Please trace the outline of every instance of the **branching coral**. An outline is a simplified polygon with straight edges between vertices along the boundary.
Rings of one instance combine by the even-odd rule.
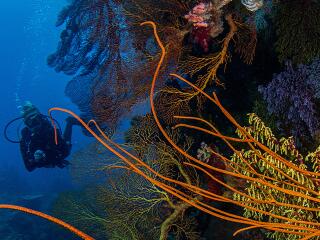
[[[196,84],[201,90],[205,90],[213,81],[218,85],[224,85],[219,79],[218,74],[219,69],[226,68],[227,65],[231,58],[229,48],[233,40],[235,43],[235,52],[239,53],[244,62],[251,63],[255,53],[256,43],[257,41],[256,32],[254,28],[246,24],[242,23],[240,17],[227,14],[226,19],[230,29],[228,33],[222,42],[222,46],[220,51],[203,57],[191,56],[187,57],[187,59],[181,62],[179,66],[180,71],[189,76],[197,79]],[[180,113],[186,114],[190,112],[189,106],[188,105],[191,100],[197,99],[198,108],[200,108],[204,100],[202,95],[193,88],[187,88],[181,89],[169,86],[160,90],[160,95],[157,101],[157,105],[161,114],[172,113],[179,114]]]
[[[95,168],[95,172],[106,172],[107,184],[108,185],[94,189],[95,194],[89,194],[86,201],[88,206],[80,201],[81,197],[72,197],[72,193],[69,197],[60,199],[58,204],[55,208],[61,217],[75,224],[82,229],[87,229],[88,226],[94,226],[89,221],[95,219],[98,229],[106,229],[102,232],[112,239],[135,239],[139,240],[148,239],[168,239],[168,235],[175,236],[175,239],[198,239],[198,235],[195,229],[196,223],[193,218],[187,215],[186,212],[190,207],[190,205],[173,197],[140,176],[130,172],[125,165],[110,157],[104,152],[96,153],[91,145],[87,151],[82,150],[79,155],[92,165],[104,163],[103,167]],[[190,169],[182,165],[183,157],[176,153],[165,142],[161,137],[157,128],[151,116],[147,116],[137,118],[133,121],[132,126],[127,134],[127,143],[124,147],[129,151],[138,156],[147,164],[164,176],[183,181],[189,183],[198,181],[195,171],[190,171]],[[100,209],[102,209],[104,214],[89,209],[94,209],[94,205]],[[185,144],[185,150],[189,149],[191,142],[187,140]],[[152,172],[145,172],[152,178],[158,178]],[[87,166],[87,174],[92,174],[92,170],[88,170],[91,166]],[[97,235],[99,231],[95,229],[90,231]],[[171,138],[178,139],[176,132]],[[65,211],[65,205],[68,204],[68,211]],[[102,160],[102,158],[109,158],[107,162]],[[124,171],[119,171],[119,169],[124,169]],[[76,218],[76,222],[71,220]]]
[[[168,1],[148,1],[144,0],[132,1],[110,0],[106,1],[98,0],[73,1],[60,15],[57,25],[65,23],[66,27],[61,36],[61,41],[56,52],[48,58],[48,64],[58,70],[75,76],[67,86],[66,93],[79,107],[86,119],[93,118],[104,128],[114,129],[122,118],[137,104],[145,100],[150,84],[148,77],[154,70],[158,62],[160,55],[156,53],[156,45],[147,30],[139,28],[138,24],[146,19],[155,21],[159,26],[159,34],[163,40],[168,53],[165,57],[161,71],[157,82],[158,86],[164,86],[167,79],[167,73],[176,66],[181,65],[181,69],[191,75],[200,75],[204,72],[208,73],[197,81],[203,90],[214,81],[219,82],[217,71],[225,67],[231,56],[228,51],[230,42],[235,41],[235,51],[240,54],[246,64],[251,62],[255,52],[256,36],[252,28],[242,23],[237,18],[232,25],[229,14],[227,18],[231,31],[226,37],[221,47],[221,51],[200,58],[193,56],[188,57],[191,53],[187,50],[190,44],[185,42],[188,35],[193,39],[197,39],[212,50],[212,46],[209,42],[223,31],[223,19],[226,13],[221,9],[231,1],[221,0],[196,4],[193,0],[184,1],[180,0]],[[191,109],[186,102],[197,98],[199,108],[203,99],[197,92],[192,89],[187,94],[176,89],[167,89],[163,91],[164,97],[159,98],[159,108],[177,110],[186,113]],[[204,21],[195,22],[191,20],[196,16]],[[188,16],[189,21],[194,22],[191,26],[183,16]],[[233,25],[238,25],[235,34]],[[202,22],[208,27],[198,25]],[[161,102],[162,98],[170,101]],[[172,116],[168,116],[169,121],[172,121]],[[192,68],[193,73],[187,71]],[[189,14],[187,12],[194,8]]]
[[[156,25],[152,22],[146,22],[142,25],[150,24],[153,28],[156,40],[161,49],[161,57],[153,78],[150,94],[151,109],[154,120],[163,136],[172,146],[179,153],[192,162],[184,162],[184,165],[192,167],[207,175],[212,179],[233,192],[249,199],[252,202],[245,202],[228,198],[205,190],[195,185],[173,179],[162,175],[142,160],[111,140],[100,130],[101,138],[89,126],[93,121],[87,124],[69,110],[54,107],[50,112],[57,110],[72,114],[101,144],[112,152],[126,164],[125,168],[138,174],[148,181],[169,194],[209,214],[227,220],[246,224],[250,226],[235,233],[255,228],[262,228],[279,233],[302,236],[301,240],[305,240],[320,236],[320,224],[307,218],[297,219],[279,215],[274,212],[269,212],[259,209],[267,203],[275,208],[288,207],[295,209],[300,209],[319,213],[318,206],[320,202],[319,193],[313,186],[319,181],[320,173],[308,170],[285,158],[279,153],[256,139],[254,134],[247,128],[241,127],[238,123],[222,105],[215,94],[211,97],[195,85],[178,75],[171,74],[175,77],[194,88],[215,104],[237,130],[242,137],[238,138],[224,136],[209,122],[201,118],[186,116],[176,116],[177,119],[204,123],[208,128],[199,127],[192,124],[183,123],[176,125],[176,128],[183,127],[197,130],[217,137],[224,141],[229,148],[235,153],[239,162],[233,161],[216,152],[211,151],[229,166],[229,170],[225,170],[211,166],[195,158],[176,144],[161,125],[154,104],[154,92],[158,75],[165,56],[166,50],[157,34]],[[272,189],[265,196],[255,195],[251,196],[248,192],[239,190],[228,185],[213,176],[208,170],[221,173],[245,180],[261,189],[264,187]],[[252,219],[223,211],[202,201],[198,198],[194,198],[194,194],[217,201],[231,203],[265,216],[266,221]],[[255,153],[257,157],[251,165],[242,152],[234,146],[234,142],[244,144]],[[297,203],[285,203],[273,196],[273,191],[278,191],[293,198],[297,198]],[[275,178],[266,170],[261,172],[260,162],[271,167],[280,179]],[[314,205],[305,206],[303,201],[311,201]],[[260,130],[261,123],[257,122],[256,130]],[[180,188],[171,187],[173,183]],[[299,159],[294,150],[291,152]],[[314,157],[316,153],[309,156]]]
[[[158,61],[159,55],[154,52],[155,44],[145,29],[138,28],[139,23],[148,19],[156,21],[161,27],[160,34],[164,40],[166,47],[172,51],[166,57],[165,66],[176,66],[183,51],[183,38],[188,31],[185,26],[186,22],[183,17],[195,1],[184,1],[180,0],[170,1],[150,1],[142,0],[136,1],[106,0],[82,0],[80,1],[73,1],[61,12],[56,25],[60,26],[65,23],[65,28],[60,35],[61,39],[57,51],[48,57],[49,66],[54,67],[56,71],[75,76],[67,86],[66,93],[71,99],[78,106],[85,116],[94,118],[98,122],[109,127],[115,127],[121,118],[129,112],[135,104],[145,100],[150,86],[147,76],[151,76]],[[159,81],[160,86],[165,81]],[[79,98],[79,92],[81,92],[81,98]]]
[[[129,174],[128,172],[116,172],[107,182],[105,186],[90,187],[90,189],[83,190],[79,193],[73,192],[61,194],[54,206],[54,210],[55,214],[67,220],[80,228],[85,229],[98,239],[133,239],[138,240],[159,238],[160,226],[163,215],[161,217],[159,211],[162,203],[165,199],[166,193],[161,191],[151,185],[138,175]],[[110,174],[110,170],[106,173]]]
[[[229,58],[228,47],[235,34],[238,29],[236,24],[231,14],[229,14],[226,19],[230,27],[230,31],[223,41],[222,47],[221,51],[211,56],[201,58],[192,56],[186,61],[181,64],[180,68],[185,74],[189,74],[191,76],[203,69],[207,69],[207,73],[202,76],[198,78],[198,85],[202,90],[206,87],[209,82],[214,81],[218,84],[221,83],[217,77],[217,71],[219,67],[224,65],[228,62]]]
[[[105,227],[108,222],[108,219],[103,205],[100,205],[98,201],[96,201],[97,195],[101,189],[98,188],[93,185],[80,191],[66,192],[60,193],[58,197],[52,206],[52,211],[54,215],[59,217],[71,223],[79,228],[84,230],[89,233],[93,239],[104,239],[108,236],[109,230]]]
[[[121,179],[115,179],[112,189],[102,192],[99,201],[105,206],[108,216],[108,229],[110,229],[111,236],[121,236],[121,239],[135,239],[139,240],[146,239],[168,239],[168,235],[176,236],[176,239],[197,239],[198,234],[195,231],[196,224],[193,219],[185,215],[186,210],[190,208],[189,204],[182,201],[177,201],[165,192],[141,177],[129,172],[124,172]]]
[[[181,62],[179,67],[181,71],[187,74],[191,77],[196,76],[197,73],[204,71],[205,73],[199,76],[196,83],[199,88],[203,90],[214,80],[217,84],[221,84],[217,76],[217,72],[220,67],[226,65],[230,58],[228,50],[229,44],[233,38],[237,30],[237,27],[232,17],[232,15],[228,15],[227,18],[228,23],[230,26],[230,31],[224,40],[223,39],[222,50],[212,55],[201,57],[191,56],[187,58],[187,60]],[[185,114],[189,112],[190,110],[188,105],[191,100],[197,97],[198,105],[201,105],[201,99],[202,95],[198,93],[200,92],[192,88],[186,89],[180,89],[173,87],[165,87],[159,91],[161,95],[158,98],[158,104],[159,110],[162,114],[166,113]],[[173,117],[169,115],[168,119],[170,120]]]
[[[213,166],[190,155],[186,148],[178,146],[177,140],[163,128],[154,105],[155,87],[160,73],[165,73],[161,67],[165,64],[167,51],[172,45],[165,45],[161,42],[153,22],[145,22],[153,27],[156,40],[161,49],[161,54],[150,55],[143,53],[153,62],[157,62],[155,72],[151,86],[150,98],[152,113],[154,121],[166,142],[159,145],[141,144],[133,145],[134,153],[111,140],[99,127],[94,120],[86,123],[73,113],[64,109],[54,108],[49,111],[57,110],[66,112],[72,115],[106,148],[122,160],[124,164],[119,164],[109,167],[124,169],[139,178],[135,186],[148,184],[148,196],[144,198],[134,192],[131,196],[126,195],[128,189],[121,190],[114,188],[114,197],[113,202],[120,199],[128,205],[133,204],[139,211],[132,211],[130,216],[121,214],[113,220],[124,220],[127,224],[131,217],[139,219],[145,213],[152,212],[153,208],[162,201],[167,202],[168,206],[172,211],[160,228],[160,238],[165,239],[176,221],[180,221],[185,210],[192,206],[207,213],[222,219],[245,224],[249,226],[236,232],[257,228],[264,228],[275,233],[270,235],[276,238],[285,236],[292,239],[299,238],[306,240],[314,237],[318,239],[320,235],[320,225],[317,221],[319,214],[319,193],[317,185],[319,181],[318,160],[319,151],[310,154],[305,160],[311,160],[313,168],[308,170],[303,159],[290,139],[277,140],[256,116],[251,118],[253,125],[249,128],[241,127],[222,105],[216,95],[211,96],[203,91],[210,80],[216,78],[218,68],[228,62],[228,47],[240,26],[231,15],[226,15],[231,30],[224,40],[221,52],[210,59],[209,64],[206,60],[200,62],[199,66],[212,67],[213,71],[209,71],[210,77],[193,84],[178,75],[171,74],[189,86],[192,90],[188,92],[171,92],[172,95],[179,94],[186,97],[201,95],[216,105],[238,131],[239,138],[225,136],[211,123],[198,117],[182,116],[174,117],[185,122],[175,126],[175,129],[183,127],[196,130],[220,138],[235,154],[229,159],[211,148],[212,153],[228,167],[224,169]],[[67,65],[66,72],[74,73],[84,67],[83,75],[92,74],[97,77],[91,86],[95,99],[89,102],[99,107],[101,103],[110,102],[105,108],[109,110],[108,106],[114,106],[120,101],[127,102],[126,93],[131,96],[127,106],[132,106],[140,96],[141,88],[131,94],[128,89],[123,87],[127,84],[127,72],[122,68],[123,60],[119,50],[119,37],[117,35],[114,46],[117,50],[113,52],[115,58],[106,57],[109,53],[100,54],[101,46],[103,50],[108,45],[94,46],[89,44],[85,47],[80,46],[79,62],[74,66]],[[105,19],[111,20],[117,13],[118,9],[108,5],[109,1],[98,1],[104,7],[85,9],[86,4],[79,4],[80,12],[92,14],[100,19],[92,29],[104,29]],[[189,173],[195,170],[204,174],[209,178],[234,193],[234,198],[223,196],[204,188],[198,184],[197,178],[190,178]],[[77,19],[89,20],[84,25],[91,24],[91,16],[77,18],[76,14],[69,8],[62,19],[71,14],[71,21],[67,24],[70,31],[64,32],[65,46],[72,43],[78,34],[78,22],[73,20]],[[244,208],[246,213],[244,217],[221,210],[210,204],[203,199],[233,204]],[[86,239],[93,239],[61,221],[40,213],[14,206],[2,205],[2,207],[25,211],[51,220],[75,232]],[[231,176],[246,182],[248,187],[244,189],[235,187],[227,184],[216,176],[214,172]],[[118,97],[110,99],[112,91],[104,95],[107,84],[100,79],[100,74],[104,75],[111,65],[110,60],[116,72],[110,71],[108,78],[113,79],[110,85]],[[94,63],[109,59],[101,70],[91,69]],[[106,114],[101,108],[92,108],[95,115],[101,118]],[[125,8],[129,17],[131,9],[142,5],[129,5]],[[83,59],[90,58],[90,54],[94,54],[93,61],[81,62]],[[207,127],[200,127],[188,122],[200,122]],[[168,172],[169,166],[175,166],[177,170],[173,172]],[[53,56],[49,62],[58,62],[59,57]],[[111,25],[114,29],[121,30],[119,24]],[[100,134],[92,130],[91,124],[95,125]],[[64,58],[65,49],[61,48],[60,57]],[[83,34],[96,37],[98,32]],[[244,145],[243,150],[238,150],[238,145]],[[152,157],[156,157],[157,162],[160,166],[154,163]],[[138,226],[134,225],[126,229],[131,230]],[[118,119],[118,111],[112,111]],[[89,215],[92,219],[97,220],[95,216]],[[122,236],[118,231],[116,237]],[[140,237],[134,233],[133,238]],[[95,1],[92,6],[98,6]],[[104,200],[107,194],[102,194]],[[170,165],[163,164],[169,161]],[[148,44],[148,40],[142,43]],[[149,86],[144,84],[145,89]],[[105,7],[109,9],[104,12]],[[125,106],[118,104],[121,108]],[[185,235],[189,234],[184,230]],[[125,226],[122,221],[121,226]]]
[[[300,65],[295,69],[289,61],[286,65],[286,69],[282,73],[274,75],[273,79],[267,86],[263,87],[261,86],[259,90],[263,95],[263,97],[266,101],[269,113],[275,115],[278,120],[279,127],[288,135],[293,135],[298,142],[302,143],[304,147],[312,144],[315,140],[318,145],[319,132],[320,128],[318,102],[319,104],[319,92],[320,62],[317,58],[309,66],[305,65]]]
[[[216,103],[226,116],[236,127],[244,142],[246,142],[253,153],[257,154],[257,158],[253,158],[251,165],[247,158],[248,156],[244,155],[242,151],[236,150],[230,142],[226,141],[228,138],[232,141],[242,141],[239,139],[231,139],[228,137],[222,136],[214,126],[202,119],[193,117],[179,117],[177,118],[195,120],[207,123],[212,130],[202,128],[187,124],[179,124],[179,126],[197,129],[225,140],[229,147],[235,152],[236,158],[240,160],[236,163],[237,167],[231,164],[227,164],[231,167],[233,173],[226,173],[247,180],[247,182],[257,186],[259,190],[263,188],[262,186],[271,187],[270,191],[263,191],[263,195],[256,195],[251,192],[248,194],[228,186],[234,193],[242,196],[246,195],[251,200],[244,205],[241,198],[237,198],[238,203],[234,202],[233,203],[249,209],[256,215],[262,213],[265,218],[258,219],[261,223],[260,227],[277,232],[274,236],[281,236],[281,233],[289,234],[289,236],[297,235],[304,236],[302,239],[309,239],[320,235],[319,225],[309,218],[303,217],[303,219],[294,219],[275,214],[276,210],[271,212],[261,210],[258,208],[263,208],[266,204],[270,204],[279,211],[279,208],[285,207],[308,210],[319,214],[319,190],[312,188],[318,184],[320,174],[314,170],[308,171],[305,167],[301,167],[301,157],[290,141],[284,144],[283,149],[289,149],[291,154],[295,156],[299,165],[285,159],[270,147],[262,144],[264,138],[262,137],[259,142],[254,135],[259,135],[259,131],[265,131],[265,136],[270,136],[270,129],[261,126],[262,122],[257,120],[256,126],[257,132],[251,135],[252,130],[241,127],[227,111],[223,108],[215,94],[213,99],[208,95],[206,96]],[[289,204],[273,197],[273,191],[279,191],[283,194],[288,194],[289,198],[297,198],[296,204]],[[270,176],[267,169],[268,165],[277,171],[272,170],[271,172],[276,174],[280,179],[276,179]],[[307,207],[303,204],[309,199],[313,203]],[[253,226],[243,229],[247,230],[258,227],[258,226]],[[231,161],[223,157],[221,159],[227,163]],[[266,168],[259,169],[259,164]],[[187,82],[186,80],[176,75],[183,81]],[[208,172],[202,169],[202,171],[209,175]],[[290,173],[285,173],[286,168]],[[212,169],[209,165],[205,167]],[[271,146],[275,143],[270,142]],[[269,224],[274,226],[267,227]],[[238,165],[240,161],[242,165]],[[251,177],[243,177],[249,175]]]
[[[237,193],[232,197],[236,200],[241,201],[247,205],[275,215],[273,216],[268,216],[254,210],[249,209],[245,209],[244,216],[250,218],[271,222],[284,223],[291,222],[279,219],[279,215],[293,221],[301,221],[300,226],[311,228],[315,228],[306,222],[314,223],[319,221],[320,213],[318,209],[319,203],[304,197],[293,197],[282,190],[295,191],[306,196],[311,196],[314,194],[318,195],[319,187],[318,182],[296,170],[284,164],[278,159],[266,152],[262,154],[260,151],[250,150],[242,150],[241,155],[246,160],[249,165],[254,166],[256,171],[271,179],[269,182],[277,186],[281,187],[282,191],[259,183],[250,183],[246,185],[246,191],[250,197],[249,198]],[[319,162],[319,149],[303,157],[296,148],[292,138],[285,138],[277,139],[273,134],[270,128],[266,127],[259,117],[254,114],[249,114],[249,120],[250,126],[245,128],[256,140],[264,143],[269,149],[292,162],[301,170],[305,170],[309,161],[313,163],[310,170],[313,172],[319,172],[318,166]],[[247,176],[253,176],[251,172],[245,171],[245,165],[242,159],[235,153],[230,160],[238,164],[234,169]],[[300,235],[278,232],[270,233],[268,235],[273,238],[278,240],[283,239],[301,239]],[[265,200],[269,199],[271,203],[260,204],[258,201],[252,201],[252,198],[259,200]],[[265,158],[268,161],[260,161],[261,157]],[[239,137],[242,137],[242,133],[238,130]],[[289,183],[299,183],[299,185],[294,185]],[[272,204],[277,201],[277,205]],[[306,224],[301,224],[303,220]],[[304,231],[297,231],[300,233]]]
[[[56,71],[77,76],[67,85],[66,92],[73,102],[79,105],[80,109],[87,115],[96,117],[98,121],[103,123],[104,119],[99,121],[102,116],[107,115],[111,118],[107,123],[113,123],[119,116],[119,112],[123,114],[124,109],[117,108],[105,101],[106,106],[97,110],[96,105],[99,104],[104,96],[101,92],[106,88],[105,86],[108,82],[108,90],[118,94],[116,98],[112,99],[111,103],[120,103],[130,91],[128,81],[125,77],[123,66],[123,54],[121,50],[123,47],[120,37],[123,31],[119,11],[116,7],[113,1],[93,0],[82,0],[80,1],[72,1],[60,14],[56,25],[59,26],[65,24],[65,30],[63,30],[60,37],[61,41],[56,52],[48,57],[48,62],[49,66],[54,67]],[[82,92],[80,100],[77,93]],[[79,81],[86,84],[78,84]]]
[[[113,185],[111,189],[106,189],[102,191],[99,200],[104,206],[109,217],[108,218],[109,223],[107,227],[110,231],[110,237],[118,236],[122,239],[158,239],[160,235],[160,226],[163,220],[162,220],[164,216],[160,213],[164,202],[167,198],[167,194],[145,180],[141,177],[124,171],[118,179],[113,179]]]
[[[193,73],[201,74],[208,69],[208,73],[198,80],[203,90],[212,80],[218,83],[217,70],[229,61],[228,45],[235,35],[236,50],[243,58],[245,62],[250,63],[254,54],[256,38],[254,31],[243,24],[238,25],[237,35],[233,26],[239,21],[232,22],[227,15],[227,20],[231,29],[222,45],[221,51],[211,55],[213,45],[210,41],[216,37],[223,31],[223,20],[225,14],[222,8],[229,4],[230,0],[219,0],[207,2],[198,2],[193,0],[155,1],[140,0],[136,1],[107,0],[84,0],[80,1],[72,1],[70,5],[61,12],[57,25],[59,26],[65,23],[66,27],[61,36],[61,41],[56,52],[48,58],[49,65],[55,69],[75,76],[67,86],[66,93],[80,108],[86,116],[95,118],[98,123],[112,127],[116,126],[120,118],[127,114],[135,104],[145,100],[150,84],[147,76],[151,75],[157,65],[160,55],[156,53],[154,41],[150,38],[147,30],[138,28],[139,23],[148,19],[157,22],[160,28],[159,34],[163,40],[168,53],[165,57],[159,78],[158,85],[163,86],[166,80],[167,72],[182,62],[181,68],[191,75],[190,68]],[[192,39],[191,44],[195,45],[200,44],[210,55],[199,58],[192,56],[188,60],[190,43],[186,43],[187,36]],[[77,92],[82,93],[85,97],[79,99]],[[191,98],[180,93],[186,101]],[[85,85],[77,83],[85,81]]]
[[[111,205],[118,204],[115,206],[106,209],[112,209],[110,215],[114,217],[113,227],[118,222],[129,224],[136,230],[133,231],[141,236],[136,239],[167,239],[169,234],[176,235],[176,239],[197,239],[197,234],[194,229],[195,224],[191,218],[185,215],[186,210],[190,208],[189,204],[178,200],[157,187],[156,185],[150,183],[140,176],[133,176],[129,173],[124,175],[124,181],[115,181],[113,192],[114,199],[110,199],[110,194],[106,194],[105,200]],[[130,149],[141,159],[147,164],[157,171],[158,174],[188,183],[197,183],[198,181],[195,171],[191,171],[182,165],[183,157],[175,152],[166,142],[162,140],[156,125],[151,116],[147,115],[144,117],[140,117],[134,120],[131,127],[126,136],[128,142],[125,147]],[[192,142],[186,139],[184,148],[186,152],[190,147]],[[111,165],[110,168],[120,168],[125,166],[117,164],[118,165]],[[178,134],[175,133],[170,137],[177,140]],[[147,174],[156,179],[158,177],[149,172]],[[153,237],[146,233],[151,230]],[[119,208],[119,202],[124,208]],[[151,223],[156,225],[147,227]],[[140,189],[144,190],[142,195]],[[155,218],[155,222],[151,220]]]
[[[241,19],[237,19],[236,23],[238,28],[238,31],[236,32],[234,42],[235,40],[235,52],[239,54],[244,63],[248,64],[252,64],[253,59],[255,55],[256,46],[257,42],[257,35],[256,26],[250,23],[249,24],[245,23],[241,23]]]

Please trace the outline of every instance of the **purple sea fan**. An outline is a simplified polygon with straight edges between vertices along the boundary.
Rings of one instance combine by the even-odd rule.
[[[320,59],[315,59],[310,66],[304,65],[299,65],[295,70],[290,62],[287,62],[284,71],[278,74],[275,74],[271,82],[266,86],[260,86],[259,91],[263,96],[267,104],[269,113],[277,116],[280,129],[294,136],[296,140],[299,140],[307,138],[317,139],[319,137],[320,129]]]

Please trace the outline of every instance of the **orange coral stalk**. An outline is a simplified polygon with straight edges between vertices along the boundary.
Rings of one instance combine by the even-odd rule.
[[[215,93],[213,93],[214,99],[210,96],[201,89],[187,80],[180,76],[176,74],[169,74],[188,84],[194,88],[202,94],[207,98],[218,106],[223,113],[233,125],[243,133],[243,135],[250,139],[256,145],[276,159],[277,159],[283,163],[287,166],[307,176],[320,176],[320,173],[312,172],[299,168],[292,163],[288,161],[278,154],[274,152],[264,145],[255,139],[241,126],[239,124],[225,108],[223,107]],[[306,190],[303,186],[298,186],[302,184],[298,182],[286,174],[281,170],[269,162],[267,163],[272,165],[275,169],[285,176],[291,181],[297,184],[296,187]],[[257,153],[257,149],[252,145],[250,141],[248,141],[248,144],[255,153]],[[188,154],[188,158],[202,165],[204,165],[198,162],[198,160],[189,155]],[[318,195],[319,193],[312,190],[311,188],[307,190],[313,193],[313,194]],[[264,156],[257,154],[261,159],[267,162]],[[180,148],[176,145],[172,145],[176,148]],[[315,201],[319,202],[316,198]],[[225,141],[226,139],[221,138]],[[209,168],[214,169],[209,166]],[[241,156],[238,157],[242,158]],[[238,152],[234,151],[236,153]],[[163,126],[158,126],[161,127]]]
[[[69,230],[74,233],[80,237],[85,240],[94,240],[94,238],[93,238],[81,231],[67,223],[59,219],[46,214],[38,211],[23,207],[15,205],[4,204],[0,204],[0,208],[3,209],[9,209],[21,211],[30,214],[35,215],[42,218],[46,219],[59,225]]]
[[[150,100],[152,113],[157,124],[160,130],[164,136],[173,147],[179,152],[186,157],[203,166],[205,166],[205,164],[191,156],[185,152],[172,141],[165,131],[161,125],[156,113],[153,100],[154,96],[155,83],[165,54],[165,49],[162,44],[157,34],[156,27],[154,23],[150,22],[147,24],[151,24],[153,28],[155,37],[157,42],[161,49],[163,55],[159,62],[159,64],[153,77],[153,79],[150,94]],[[174,75],[178,78],[182,80],[190,85],[203,94],[215,103],[229,120],[240,130],[245,132],[245,136],[252,140],[262,149],[269,153],[273,156],[280,158],[282,161],[287,162],[283,158],[266,147],[262,144],[257,141],[241,127],[229,113],[223,108],[215,94],[214,95],[214,100],[200,89],[178,75]],[[312,200],[316,202],[320,201],[316,198],[310,197],[297,192],[284,189],[278,187],[267,182],[263,180],[253,178],[249,180],[256,181],[260,180],[262,184],[266,184],[273,188],[283,192],[294,196],[298,196]],[[308,175],[314,174],[305,170]],[[310,228],[307,230],[312,232],[315,230]],[[292,165],[297,168],[294,164],[288,163],[288,165]],[[286,228],[293,228],[293,226],[291,225]],[[215,170],[212,166],[208,168]],[[220,172],[224,171],[219,169],[219,173]],[[318,192],[315,196],[319,196]],[[309,223],[310,225],[314,225],[310,222]],[[280,223],[275,225],[280,226]],[[251,145],[250,143],[247,144]],[[231,173],[228,174],[232,175]],[[243,176],[240,177],[244,178]]]
[[[75,114],[68,110],[60,108],[53,108],[49,110],[50,117],[52,111],[56,110],[68,113],[75,117],[100,143],[121,159],[128,165],[130,170],[142,176],[156,186],[164,190],[183,201],[211,215],[229,221],[247,224],[251,227],[241,229],[240,231],[258,227],[274,231],[291,234],[300,235],[308,239],[314,236],[320,236],[319,228],[320,224],[315,222],[298,220],[277,215],[273,213],[264,211],[241,202],[229,199],[207,191],[191,184],[178,181],[164,176],[158,173],[143,161],[124,149],[107,137],[93,120],[86,124]],[[311,189],[306,188],[289,176],[287,177],[292,183],[287,184],[312,193],[316,196],[315,197],[309,196],[297,191],[282,188],[266,180],[274,180],[269,177],[261,176],[261,178],[246,176],[236,171],[232,172],[213,167],[195,158],[182,149],[171,139],[162,126],[158,118],[154,105],[154,92],[157,78],[165,56],[166,50],[159,38],[157,34],[156,25],[152,22],[146,22],[141,25],[151,25],[157,42],[161,50],[160,59],[153,77],[150,93],[151,110],[155,121],[160,131],[173,148],[187,158],[198,164],[185,163],[205,173],[211,178],[235,192],[249,198],[257,203],[266,203],[276,206],[283,206],[303,209],[313,211],[318,211],[318,209],[278,202],[270,195],[271,199],[261,200],[250,196],[227,185],[215,177],[205,169],[210,169],[225,174],[261,184],[277,190],[283,193],[298,197],[305,198],[318,203],[320,202],[318,198],[319,194]],[[175,188],[153,178],[157,177],[184,187],[199,196],[203,196],[213,200],[229,202],[252,210],[278,219],[284,220],[285,223],[257,221],[220,210],[201,201],[193,195],[191,196]],[[259,151],[254,147],[256,146],[268,153],[273,157],[282,162],[287,166],[291,165],[307,175],[315,176],[315,173],[300,169],[296,165],[289,163],[282,157],[265,146],[255,139],[242,127],[235,120],[222,106],[215,94],[213,98],[206,93],[201,89],[176,74],[171,74],[190,85],[218,106],[223,113],[234,126],[242,132],[245,137],[244,141],[256,152]],[[229,141],[233,141],[235,139],[224,136],[212,125],[204,120],[200,120],[205,123],[213,129],[212,133],[224,141],[238,154]],[[104,139],[97,135],[88,125],[92,122],[95,124]],[[248,167],[248,170],[256,176],[258,175],[253,168]],[[284,176],[287,175],[280,169],[276,170]],[[261,160],[267,161],[260,153]],[[228,159],[223,157],[222,160],[228,163]],[[155,177],[150,177],[150,173],[155,174]],[[247,161],[239,156],[244,163]],[[191,125],[187,127],[195,127]]]

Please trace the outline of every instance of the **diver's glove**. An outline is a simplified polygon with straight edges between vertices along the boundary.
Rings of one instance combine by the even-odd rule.
[[[40,150],[36,150],[34,153],[34,162],[39,162],[45,159],[46,157],[46,156],[45,152],[39,149]]]

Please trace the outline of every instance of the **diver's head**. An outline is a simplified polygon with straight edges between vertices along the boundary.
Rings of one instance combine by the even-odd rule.
[[[41,126],[41,114],[39,110],[29,101],[26,101],[21,110],[21,114],[27,127],[28,127],[35,130]]]

